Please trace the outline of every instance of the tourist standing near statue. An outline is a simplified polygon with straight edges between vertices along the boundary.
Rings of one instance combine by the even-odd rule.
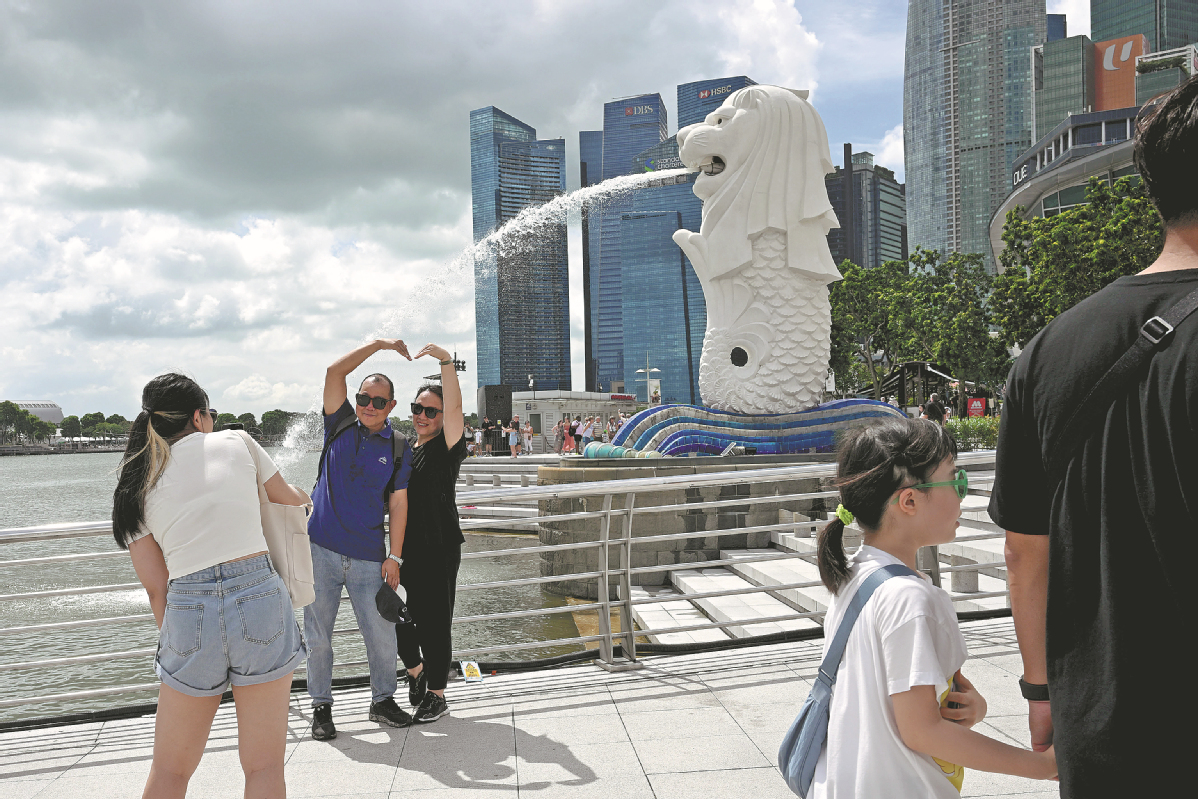
[[[534,430],[532,425],[531,420],[526,420],[523,429],[523,445],[522,450],[524,454],[532,454],[532,443],[534,434]]]
[[[413,623],[396,625],[398,651],[408,672],[409,702],[417,708],[413,718],[416,723],[432,723],[449,712],[444,696],[452,653],[451,627],[462,545],[465,541],[458,518],[455,486],[465,453],[461,391],[452,358],[445,349],[429,343],[417,353],[416,358],[430,356],[441,362],[441,385],[429,384],[420,388],[410,409],[418,440],[413,450],[407,523],[402,540],[402,571],[399,579],[407,591],[407,603]]]
[[[1005,530],[1011,607],[1023,663],[1021,690],[1028,701],[1031,738],[1036,749],[1055,745],[1063,797],[1188,795],[1194,789],[1188,767],[1194,734],[1184,731],[1198,714],[1198,693],[1189,684],[1194,640],[1198,635],[1192,592],[1198,524],[1198,425],[1198,314],[1185,317],[1198,303],[1198,81],[1194,78],[1146,109],[1137,125],[1134,160],[1146,190],[1165,223],[1164,247],[1156,261],[1140,273],[1118,279],[1059,316],[1025,346],[1007,381],[989,515]],[[1108,372],[1127,354],[1133,366]]]
[[[326,371],[323,399],[325,441],[313,495],[314,509],[309,521],[316,599],[304,609],[304,627],[310,651],[307,672],[307,688],[313,708],[312,737],[322,741],[337,737],[332,715],[332,635],[340,604],[342,588],[346,589],[365,645],[370,674],[371,698],[368,719],[395,727],[408,726],[412,718],[392,699],[397,687],[395,627],[378,614],[375,597],[385,581],[394,589],[399,583],[400,550],[408,511],[408,481],[411,468],[411,451],[402,435],[393,432],[388,417],[395,404],[393,382],[383,374],[369,374],[362,382],[352,404],[347,397],[347,377],[377,351],[392,350],[411,360],[403,340],[374,340],[338,359]],[[390,513],[390,549],[384,529],[384,515]]]
[[[221,696],[231,682],[238,720],[238,755],[245,774],[245,796],[284,797],[284,763],[292,672],[303,660],[306,652],[286,586],[270,560],[261,522],[258,486],[261,482],[271,503],[303,506],[308,498],[287,484],[262,447],[232,431],[212,433],[216,415],[201,387],[185,375],[167,374],[152,379],[143,389],[141,414],[133,421],[113,501],[113,533],[118,547],[127,548],[160,630],[154,667],[161,681],[156,715],[153,756],[144,797],[183,797],[204,750]]]

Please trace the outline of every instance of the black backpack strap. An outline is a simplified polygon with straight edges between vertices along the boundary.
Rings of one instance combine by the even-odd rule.
[[[1151,318],[1143,324],[1135,341],[1093,387],[1076,407],[1067,421],[1046,465],[1047,475],[1054,485],[1060,482],[1071,459],[1091,433],[1094,427],[1106,414],[1116,399],[1126,391],[1130,382],[1157,352],[1167,348],[1173,339],[1175,328],[1198,308],[1198,289],[1195,289],[1162,314]]]
[[[392,472],[384,489],[384,505],[385,511],[389,511],[389,499],[392,492],[392,487],[395,477],[402,465],[403,454],[411,447],[406,437],[392,426]]]
[[[332,443],[336,438],[347,430],[353,427],[357,422],[356,414],[351,413],[339,421],[334,428],[332,432],[327,438],[323,447],[318,464],[318,472],[316,482],[313,488],[314,493],[323,472],[323,468],[327,455]]]

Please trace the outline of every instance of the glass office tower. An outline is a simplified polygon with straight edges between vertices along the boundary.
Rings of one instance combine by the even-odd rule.
[[[703,121],[709,113],[719,107],[728,96],[740,89],[757,83],[746,76],[733,77],[705,80],[677,85],[678,129]]]
[[[1147,37],[1152,52],[1176,48],[1198,42],[1198,3],[1193,0],[1091,0],[1091,40],[1097,42],[1115,39],[1135,34],[1142,34]]]
[[[829,200],[838,219],[842,221],[841,227],[830,230],[827,235],[831,256],[838,266],[845,258],[866,268],[874,268],[888,261],[905,259],[908,255],[905,186],[897,181],[893,171],[874,164],[872,152],[852,153],[853,205],[852,212],[854,241],[850,247],[846,237],[846,217],[850,212],[847,207],[845,186],[847,174],[840,166],[824,178]]]
[[[506,240],[502,251],[491,249],[475,255],[476,333],[479,385],[505,384],[524,391],[532,374],[538,388],[571,390],[570,366],[568,254],[566,224],[544,226],[529,241]],[[473,235],[476,242],[517,215],[525,207],[541,204],[565,192],[565,143],[563,139],[537,140],[535,129],[492,106],[470,112]]]
[[[1051,42],[1067,38],[1067,20],[1065,14],[1047,14],[1046,42]]]
[[[622,215],[632,209],[632,196],[625,195],[597,203],[588,203],[586,210],[587,234],[584,240],[584,282],[589,303],[586,309],[586,324],[589,328],[590,359],[588,363],[587,390],[611,391],[612,383],[623,383],[623,287],[620,260],[620,234]],[[598,172],[602,180],[643,171],[635,163],[636,155],[666,139],[666,111],[661,96],[655,93],[616,100],[605,104],[600,163]],[[587,161],[587,172],[590,183],[599,182],[590,177],[592,162]]]
[[[1039,141],[1070,115],[1090,112],[1096,109],[1095,46],[1087,36],[1081,35],[1045,43],[1043,46],[1033,48],[1035,140]]]
[[[1045,0],[911,0],[908,8],[904,92],[904,129],[909,241],[911,245],[948,252],[982,253],[993,270],[988,233],[991,214],[1006,195],[1015,158],[1033,144],[1032,72],[1029,49],[1046,41]]]

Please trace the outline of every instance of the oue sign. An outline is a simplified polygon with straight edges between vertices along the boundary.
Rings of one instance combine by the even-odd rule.
[[[1013,186],[1016,186],[1028,178],[1028,164],[1024,164],[1020,169],[1016,170],[1013,174]]]

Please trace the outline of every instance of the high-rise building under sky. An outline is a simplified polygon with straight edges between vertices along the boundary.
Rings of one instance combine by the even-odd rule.
[[[733,76],[735,77],[711,79],[677,85],[678,129],[703,121],[707,115],[720,106],[732,93],[747,86],[756,85],[756,82],[746,76]]]
[[[1177,48],[1198,42],[1198,3],[1194,0],[1091,0],[1090,6],[1091,26],[1091,41],[1098,42],[1139,34],[1147,37],[1151,52]]]
[[[852,210],[848,210],[847,172],[840,166],[824,178],[829,200],[841,226],[830,230],[827,237],[833,261],[838,265],[846,259],[866,268],[874,268],[888,261],[906,259],[908,255],[905,191],[905,186],[897,181],[892,170],[874,164],[872,152],[852,152]],[[850,243],[847,235],[851,231],[853,239]]]
[[[1046,0],[911,0],[908,7],[904,89],[904,129],[909,245],[949,252],[983,253],[992,264],[988,232],[990,216],[1009,191],[1011,165],[1033,142],[1031,48],[1046,41]]]
[[[507,241],[502,252],[492,250],[479,253],[475,259],[475,297],[478,385],[506,384],[521,390],[527,389],[530,374],[540,389],[572,389],[570,367],[568,254],[566,224],[546,225],[527,241]],[[544,203],[565,192],[565,143],[563,139],[537,140],[535,129],[493,106],[470,111],[473,238],[477,242],[518,214],[523,208]]]

